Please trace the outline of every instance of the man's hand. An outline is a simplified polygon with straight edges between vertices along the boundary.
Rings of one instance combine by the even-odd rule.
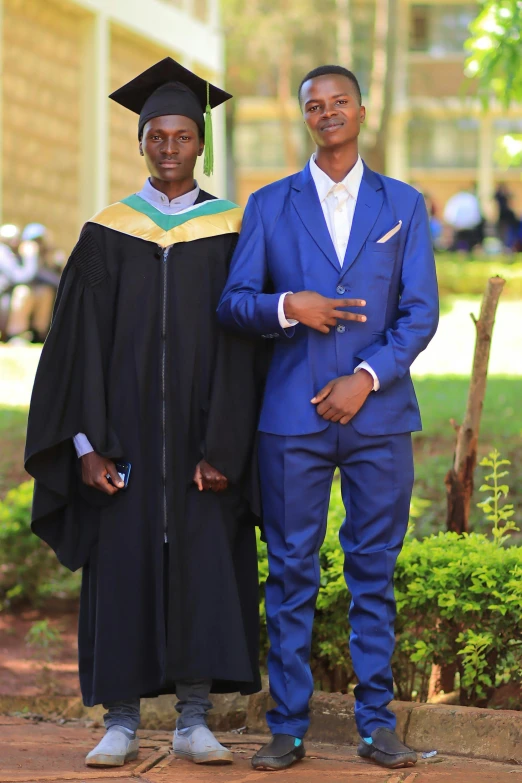
[[[95,452],[91,452],[81,456],[82,470],[82,481],[88,486],[110,495],[116,494],[124,485],[113,462],[100,455]],[[112,485],[107,479],[108,474],[113,482]]]
[[[372,390],[374,382],[372,376],[365,370],[361,370],[353,375],[339,377],[328,384],[310,401],[317,406],[317,411],[325,420],[347,424],[361,408]]]
[[[216,469],[212,467],[209,463],[202,459],[196,468],[193,480],[200,491],[207,490],[211,490],[215,492],[220,492],[226,490],[228,486],[228,479]]]
[[[330,299],[312,291],[302,291],[294,294],[288,294],[284,301],[284,309],[285,317],[289,320],[294,319],[325,334],[329,333],[331,327],[335,326],[338,320],[366,322],[366,316],[345,311],[338,308],[351,307],[362,307],[366,306],[366,301],[358,299]]]

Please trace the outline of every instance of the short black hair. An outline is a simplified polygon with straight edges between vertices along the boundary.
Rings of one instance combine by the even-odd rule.
[[[345,76],[350,80],[355,88],[359,103],[362,103],[362,96],[359,83],[354,73],[342,66],[336,65],[323,65],[311,70],[302,80],[299,86],[298,93],[298,99],[301,104],[301,94],[303,85],[308,81],[319,76],[330,75],[332,74]]]

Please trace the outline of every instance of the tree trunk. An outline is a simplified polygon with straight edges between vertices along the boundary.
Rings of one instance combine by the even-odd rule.
[[[428,689],[428,699],[442,692],[447,694],[452,692],[454,690],[455,678],[457,671],[457,663],[445,666],[433,665],[431,671]]]
[[[297,152],[293,136],[293,121],[291,116],[289,116],[289,108],[292,96],[291,86],[292,64],[292,50],[291,43],[286,39],[281,47],[280,51],[278,67],[278,98],[280,119],[285,162],[285,166],[289,171],[294,172],[299,168]]]
[[[477,452],[480,423],[486,388],[488,367],[492,335],[496,311],[505,280],[499,277],[489,278],[482,302],[480,316],[478,321],[473,317],[477,333],[473,366],[464,421],[458,429],[457,441],[453,466],[448,473],[445,480],[447,495],[447,529],[460,533],[467,532],[469,527],[469,514],[471,498],[473,490],[473,476],[477,458]]]
[[[395,83],[396,44],[397,32],[397,0],[376,0],[373,48],[373,56],[368,99],[368,111],[364,136],[365,150],[365,160],[372,169],[384,173],[386,169],[386,138],[389,117],[392,109]]]

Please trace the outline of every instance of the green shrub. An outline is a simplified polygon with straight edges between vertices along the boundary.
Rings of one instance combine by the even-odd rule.
[[[484,705],[491,690],[504,682],[519,681],[522,676],[522,547],[504,547],[482,534],[460,535],[444,531],[420,540],[414,539],[412,524],[398,560],[395,576],[395,589],[397,601],[396,644],[393,666],[397,697],[406,700],[426,700],[432,664],[454,665],[460,674],[461,703]],[[333,487],[326,538],[321,553],[321,584],[314,627],[312,654],[312,668],[317,686],[330,690],[344,689],[355,680],[348,649],[349,628],[347,619],[350,597],[345,584],[343,569],[344,558],[338,539],[338,531],[345,516],[337,480]],[[266,546],[261,544],[259,550],[260,573],[263,582],[267,575]],[[422,503],[412,503],[412,517],[422,513]],[[266,630],[263,626],[263,652],[267,647]]]
[[[52,550],[32,533],[30,527],[30,516],[33,488],[33,481],[27,481],[10,491],[0,503],[0,609],[9,606],[16,601],[26,601],[34,605],[48,597],[75,597],[79,593],[80,573],[73,574],[58,563]]]
[[[502,295],[503,299],[507,298],[522,299],[522,263],[518,260],[510,264],[497,260],[474,260],[468,261],[448,254],[437,256],[437,271],[440,295],[483,295],[488,278],[498,275],[506,279],[506,285]]]
[[[522,547],[503,548],[482,534],[459,535],[451,532],[441,532],[420,541],[408,536],[397,563],[395,586],[398,613],[396,626],[397,646],[395,657],[397,686],[400,697],[410,699],[417,690],[420,700],[426,699],[429,673],[432,664],[456,666],[460,674],[461,704],[482,703],[489,696],[489,691],[503,682],[520,679],[522,668],[522,641],[519,636],[522,625]]]

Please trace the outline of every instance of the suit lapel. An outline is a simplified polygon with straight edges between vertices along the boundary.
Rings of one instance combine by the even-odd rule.
[[[343,277],[356,260],[379,215],[383,202],[383,192],[381,183],[378,177],[365,164],[364,172],[359,191],[351,230],[341,275]]]
[[[292,199],[293,204],[305,228],[316,245],[338,272],[340,272],[340,264],[327,226],[314,182],[308,165],[296,178]]]

